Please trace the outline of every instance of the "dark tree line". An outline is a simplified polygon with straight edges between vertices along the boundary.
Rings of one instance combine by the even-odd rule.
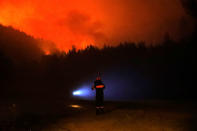
[[[2,52],[0,53],[1,73],[1,97],[8,98],[24,98],[28,97],[44,99],[54,98],[58,97],[63,98],[69,96],[71,89],[79,83],[90,78],[95,75],[97,71],[105,72],[107,70],[116,67],[120,67],[120,69],[127,68],[133,68],[145,76],[150,77],[154,80],[154,84],[151,90],[153,92],[151,97],[160,98],[183,98],[191,98],[195,97],[195,82],[194,78],[196,69],[196,55],[195,40],[184,40],[178,43],[166,37],[165,41],[161,45],[146,47],[144,43],[123,43],[116,47],[106,46],[102,49],[92,46],[87,47],[85,50],[77,50],[74,48],[67,53],[57,53],[50,55],[44,55],[37,61],[31,61],[19,64],[15,64],[10,58],[5,56]]]
[[[123,70],[128,70],[128,74],[131,69],[137,71],[146,78],[151,80],[152,84],[149,90],[148,88],[149,94],[146,99],[196,99],[196,84],[195,80],[196,70],[196,31],[192,35],[178,42],[174,41],[167,34],[164,38],[164,41],[154,46],[144,46],[148,44],[143,42],[137,43],[130,43],[128,42],[122,43],[116,47],[106,46],[101,49],[93,46],[90,46],[83,50],[76,50],[75,47],[67,53],[57,52],[50,55],[45,55],[39,47],[37,40],[21,32],[14,30],[10,27],[6,27],[0,26],[0,100],[3,101],[14,102],[29,101],[27,102],[35,105],[39,102],[47,103],[54,100],[69,101],[70,99],[71,92],[76,86],[85,81],[89,81],[93,79],[98,71],[102,71],[105,76],[105,72],[109,70],[116,72]],[[50,106],[54,106],[51,102]],[[128,79],[133,79],[129,77]]]

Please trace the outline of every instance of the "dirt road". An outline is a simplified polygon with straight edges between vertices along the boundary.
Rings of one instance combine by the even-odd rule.
[[[196,109],[195,105],[186,103],[162,102],[133,102],[129,103],[107,103],[106,106],[105,113],[101,115],[96,115],[95,112],[94,106],[88,106],[84,103],[80,105],[74,105],[75,114],[71,117],[63,118],[47,127],[42,129],[42,131],[196,131],[197,129],[196,123],[197,125]]]
[[[88,101],[80,102],[76,101],[69,104],[65,104],[63,111],[59,114],[42,114],[36,115],[35,111],[34,113],[25,117],[19,117],[15,123],[7,124],[6,129],[2,124],[0,130],[1,131],[37,131],[196,131],[197,129],[197,110],[195,102],[180,102],[152,101],[146,101],[124,102],[105,102],[105,113],[100,115],[96,115],[95,110],[94,103]],[[53,109],[58,108],[57,106]]]

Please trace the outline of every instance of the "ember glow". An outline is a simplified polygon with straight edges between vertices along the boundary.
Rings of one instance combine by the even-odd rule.
[[[77,105],[70,105],[70,107],[75,108],[81,108],[81,106]]]
[[[180,19],[186,16],[178,0],[168,1],[170,0],[144,0],[146,1],[132,0],[83,0],[68,1],[62,0],[13,0],[0,0],[0,23],[6,26],[11,26],[37,38],[41,38],[55,43],[55,47],[60,51],[67,51],[72,48],[73,44],[78,49],[82,49],[90,45],[95,45],[101,48],[104,44],[109,43],[115,45],[122,41],[142,41],[153,42],[161,40],[164,33],[168,32],[176,38],[176,35]],[[50,53],[50,44],[41,43],[41,46],[47,55]]]

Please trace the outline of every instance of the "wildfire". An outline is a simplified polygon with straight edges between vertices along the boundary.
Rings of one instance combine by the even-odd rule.
[[[160,40],[162,32],[171,32],[175,34],[177,30],[177,22],[179,22],[180,18],[185,15],[183,10],[177,1],[155,0],[151,0],[146,2],[142,2],[137,0],[128,1],[130,0],[121,1],[123,0],[107,0],[109,1],[101,0],[77,0],[73,1],[57,0],[58,1],[48,0],[44,1],[38,0],[0,0],[0,23],[7,26],[11,26],[36,38],[41,38],[54,43],[54,47],[50,44],[40,43],[41,47],[47,55],[53,52],[55,47],[59,51],[64,51],[66,52],[74,46],[78,49],[83,49],[90,45],[94,45],[101,47],[107,43],[111,43],[112,46],[120,42],[127,41],[145,41]]]

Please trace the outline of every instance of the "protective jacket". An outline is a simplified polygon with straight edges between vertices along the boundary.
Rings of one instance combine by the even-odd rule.
[[[99,107],[103,107],[104,103],[103,104],[104,99],[104,95],[103,90],[105,89],[105,85],[103,84],[101,80],[96,80],[94,83],[94,87],[96,90],[96,106]]]

